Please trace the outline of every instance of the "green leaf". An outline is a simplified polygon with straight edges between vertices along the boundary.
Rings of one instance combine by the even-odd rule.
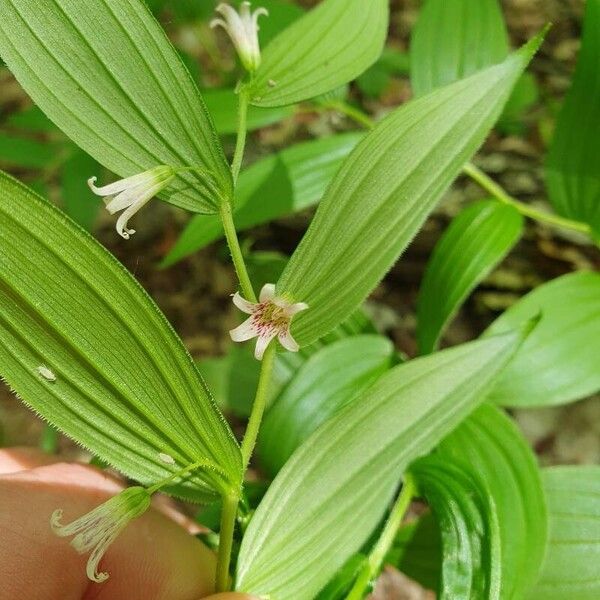
[[[600,353],[600,273],[580,272],[561,277],[541,286],[523,298],[495,321],[485,333],[494,335],[513,328],[519,323],[541,313],[541,323],[499,379],[490,396],[491,400],[505,406],[548,406],[568,403],[590,396],[600,390],[600,371],[597,366]]]
[[[358,133],[349,133],[298,144],[259,161],[241,173],[236,190],[235,213],[234,217],[237,230],[242,231],[277,218],[306,209],[320,201],[328,185],[344,159],[364,135]],[[220,219],[212,216],[198,215],[191,220],[172,249],[160,265],[166,267],[199,250],[214,241],[223,237],[223,231]]]
[[[278,472],[296,449],[325,421],[341,408],[363,393],[375,380],[392,366],[393,345],[384,337],[372,335],[359,335],[335,342],[312,355],[298,370],[269,410],[264,420],[259,437],[258,453],[261,465],[273,476]]]
[[[523,219],[515,208],[492,201],[482,201],[467,207],[453,221],[437,244],[426,269],[420,291],[417,309],[418,323],[417,335],[421,354],[426,354],[435,350],[444,331],[460,307],[475,288],[506,255],[522,235]]]
[[[361,304],[405,249],[445,191],[483,141],[499,114],[513,86],[541,42],[539,36],[503,63],[436,91],[402,107],[378,124],[346,160],[331,184],[306,235],[292,257],[277,286],[278,292],[307,303],[310,308],[297,316],[292,325],[292,333],[301,346],[311,343],[333,328]]]
[[[294,454],[279,473],[256,512],[246,532],[239,555],[237,586],[240,591],[271,595],[279,600],[310,600],[361,546],[382,517],[404,470],[412,461],[428,452],[481,402],[489,385],[517,348],[523,334],[514,332],[491,340],[475,342],[395,367],[384,375],[359,398],[342,409],[320,427]]]
[[[217,130],[221,134],[233,134],[237,132],[238,124],[238,98],[233,89],[207,89],[202,92],[207,108],[213,119]],[[293,115],[295,111],[295,106],[268,108],[263,108],[251,106],[248,111],[247,124],[247,131],[253,131],[273,124]]]
[[[600,596],[600,572],[598,568],[600,561],[600,466],[569,466],[567,467],[555,467],[544,470],[544,480],[549,510],[549,546],[541,577],[533,591],[527,595],[527,600],[597,600]]]
[[[99,168],[98,163],[87,154],[73,145],[69,158],[63,164],[61,176],[61,191],[63,211],[85,229],[91,231],[102,202],[92,194],[82,174],[98,172]]]
[[[500,581],[501,573],[499,524],[494,502],[488,491],[485,481],[459,463],[449,461],[434,455],[416,462],[411,469],[421,494],[429,503],[440,527],[443,552],[443,559],[438,597],[442,600],[500,599]]]
[[[426,588],[433,590],[439,589],[442,560],[441,536],[438,524],[431,513],[427,513],[420,518],[401,527],[391,549],[386,558],[385,562],[394,566]]]
[[[387,0],[371,0],[367,3],[362,0],[323,0],[317,7],[296,21],[274,39],[263,51],[261,64],[248,88],[252,105],[269,107],[289,105],[321,95],[353,80],[375,62],[381,53],[387,36],[389,7]]]
[[[24,137],[11,135],[0,133],[0,164],[12,167],[19,167],[31,169],[42,169],[49,166],[56,158],[57,150],[57,146],[46,142],[42,142]]]
[[[421,96],[437,88],[459,80],[484,68],[498,63],[505,59],[508,52],[508,37],[502,13],[497,0],[427,0],[422,10],[412,35],[411,50],[411,81],[415,96]]]
[[[523,598],[527,589],[536,581],[545,555],[547,536],[547,523],[546,506],[541,477],[535,456],[515,424],[500,410],[491,405],[483,405],[457,429],[442,442],[436,454],[443,463],[459,464],[465,470],[480,481],[491,497],[497,514],[501,547],[501,581],[500,598]],[[530,335],[536,335],[537,329]]]
[[[37,104],[75,143],[110,170],[122,176],[128,176],[162,164],[199,167],[210,173],[210,177],[192,172],[182,172],[165,192],[165,200],[192,211],[213,213],[218,210],[219,196],[230,197],[232,186],[230,172],[213,126],[197,88],[162,30],[141,0],[44,0],[0,0],[0,53],[15,76]]]
[[[195,500],[214,498],[215,491],[226,491],[241,480],[241,460],[238,445],[184,347],[159,310],[128,272],[99,244],[56,209],[7,175],[0,176],[0,373],[25,403],[69,436],[130,477],[144,484],[151,484],[196,461],[207,460],[216,467],[203,469],[184,483],[170,488],[177,495]],[[177,466],[168,466],[160,461],[159,452],[173,456]],[[50,370],[56,379],[43,377],[40,366]]]
[[[567,217],[587,222],[596,230],[600,229],[600,179],[597,175],[600,171],[600,70],[598,66],[600,59],[600,0],[588,0],[586,10],[580,55],[572,86],[568,94],[557,123],[548,158],[546,173],[549,197],[553,205],[559,213]]]

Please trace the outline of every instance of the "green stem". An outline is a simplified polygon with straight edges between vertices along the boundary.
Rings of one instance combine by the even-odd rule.
[[[229,201],[223,200],[220,207],[220,213],[225,235],[230,251],[232,259],[244,297],[251,302],[258,302],[249,276],[239,242],[233,218],[233,214],[231,205]]]
[[[234,186],[236,185],[242,165],[246,142],[247,132],[247,120],[249,99],[244,87],[242,87],[239,92],[238,115],[238,126],[236,146],[232,163],[231,169]]]
[[[412,500],[416,493],[416,486],[411,474],[406,474],[401,491],[394,505],[382,532],[376,544],[370,554],[367,563],[357,579],[352,589],[345,600],[362,600],[370,584],[378,575],[381,570],[385,558],[392,546],[398,531]]]
[[[274,360],[276,352],[276,342],[272,341],[265,351],[262,361],[258,386],[250,417],[241,448],[244,472],[246,470],[250,461],[256,442],[266,404],[268,388],[273,368]]]
[[[230,574],[229,574],[235,526],[239,496],[232,494],[223,497],[218,553],[216,577],[216,589],[217,593],[229,591],[230,583]]]
[[[362,111],[342,101],[331,101],[326,103],[326,106],[331,109],[335,110],[345,115],[366,129],[372,129],[376,123],[372,118]]]
[[[589,235],[591,234],[591,229],[589,225],[561,217],[545,211],[536,209],[519,201],[510,195],[498,184],[480,169],[471,163],[469,163],[463,168],[463,172],[470,177],[499,201],[513,207],[526,217],[555,226],[575,231]]]

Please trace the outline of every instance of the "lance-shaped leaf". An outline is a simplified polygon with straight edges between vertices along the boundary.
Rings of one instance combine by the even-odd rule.
[[[527,600],[597,600],[600,596],[600,571],[598,567],[600,560],[600,466],[569,466],[544,469],[543,476],[549,511],[549,544],[542,574],[535,588],[526,596]]]
[[[420,291],[417,309],[418,321],[417,335],[421,354],[426,354],[436,349],[440,338],[449,322],[472,291],[507,254],[521,236],[523,228],[523,218],[515,208],[492,201],[482,201],[468,207],[455,218],[435,247],[433,254],[427,266]]]
[[[475,342],[397,366],[384,375],[363,394],[326,421],[293,455],[275,479],[257,510],[243,540],[238,563],[237,587],[241,591],[272,596],[281,600],[310,600],[348,559],[359,550],[383,515],[404,470],[412,461],[428,452],[482,401],[491,382],[514,353],[526,330],[480,342]]]
[[[600,0],[587,0],[581,51],[573,82],[558,120],[547,163],[547,180],[549,197],[556,210],[563,215],[589,223],[596,232],[600,231],[600,37]]]
[[[388,0],[371,0],[366,3],[362,0],[323,0],[317,7],[299,19],[277,36],[263,51],[261,64],[249,85],[248,92],[253,105],[271,107],[292,104],[318,96],[352,81],[376,61],[384,47],[388,26]]]
[[[343,161],[364,135],[360,133],[347,133],[298,144],[259,161],[241,173],[235,193],[235,222],[237,231],[241,231],[277,218],[306,209],[320,201],[328,185]],[[193,217],[169,253],[162,262],[162,266],[169,266],[224,236],[220,217],[200,215]]]
[[[145,484],[155,482],[192,463],[205,460],[207,466],[171,491],[185,497],[201,500],[240,484],[241,460],[238,446],[185,348],[158,309],[129,273],[97,242],[47,202],[5,174],[0,176],[0,374],[26,403],[47,420],[125,474]],[[169,466],[160,460],[159,453],[169,454],[177,464]]]
[[[208,173],[182,172],[164,193],[164,198],[174,204],[196,212],[217,212],[220,197],[231,197],[231,177],[223,152],[199,92],[176,52],[142,0],[0,0],[0,55],[35,102],[69,137],[100,163],[121,176],[129,176],[159,165],[199,167]],[[94,175],[82,173],[82,179]]]
[[[310,309],[296,316],[292,325],[292,333],[300,345],[308,344],[325,334],[348,316],[367,297],[410,242],[445,191],[483,141],[499,114],[513,86],[541,42],[540,35],[503,63],[427,95],[400,108],[376,126],[347,159],[330,186],[307,233],[292,257],[277,286],[278,293],[309,304]]]
[[[424,95],[432,90],[463,78],[475,72],[504,60],[508,52],[508,37],[501,9],[497,0],[426,0],[412,34],[411,49],[411,83],[416,96]]]
[[[390,341],[384,337],[372,335],[359,335],[331,344],[313,355],[303,364],[269,410],[264,420],[260,433],[258,449],[261,465],[274,475],[285,463],[297,447],[315,431],[317,427],[355,397],[360,395],[381,375],[392,366],[392,355],[393,347]]]
[[[544,406],[564,404],[592,395],[600,390],[600,370],[597,365],[600,354],[600,273],[580,272],[558,278],[537,288],[499,317],[486,332],[493,335],[510,329],[537,314],[541,314],[541,323],[499,379],[490,396],[491,400],[506,406]]]

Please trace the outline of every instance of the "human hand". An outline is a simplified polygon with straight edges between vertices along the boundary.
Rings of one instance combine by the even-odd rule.
[[[76,519],[117,494],[123,487],[115,478],[100,470],[86,465],[56,462],[55,458],[31,449],[0,449],[0,600],[200,600],[254,600],[251,596],[232,593],[206,597],[214,591],[215,554],[185,530],[185,519],[180,515],[176,524],[174,513],[153,506],[146,514],[131,523],[110,547],[103,559],[102,566],[111,576],[105,583],[97,584],[87,579],[85,568],[88,557],[77,554],[65,539],[57,537],[51,530],[49,518],[56,508],[64,509],[65,522]]]

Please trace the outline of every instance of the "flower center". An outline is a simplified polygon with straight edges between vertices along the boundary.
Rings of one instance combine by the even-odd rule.
[[[260,303],[253,315],[253,323],[257,329],[260,335],[266,334],[273,331],[286,331],[290,320],[284,308],[278,306],[270,301]]]

